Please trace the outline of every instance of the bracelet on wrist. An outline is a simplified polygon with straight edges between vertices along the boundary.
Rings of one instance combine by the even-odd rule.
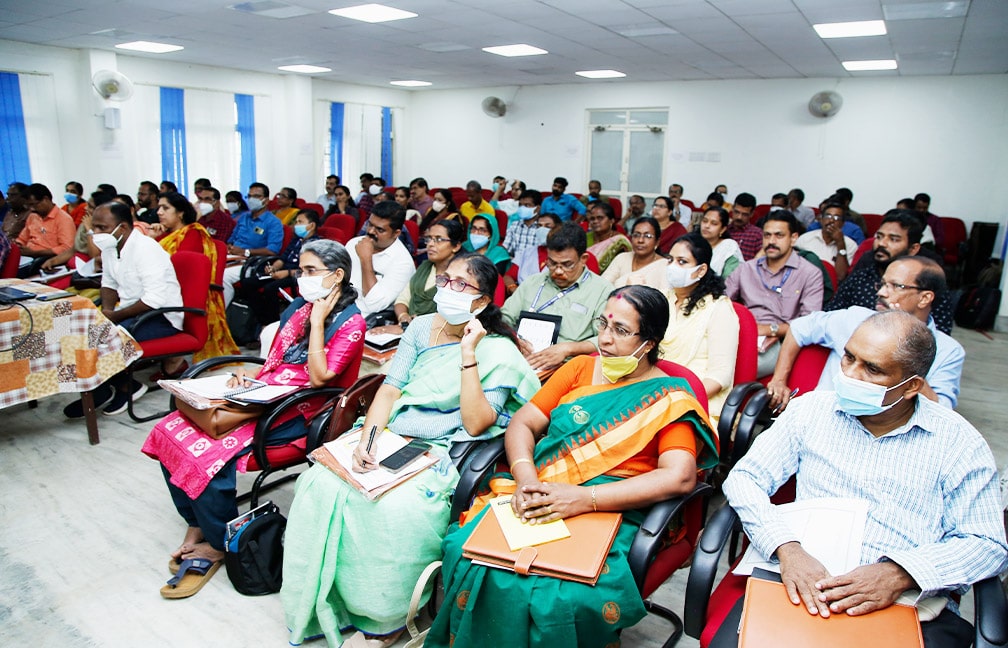
[[[470,364],[460,364],[459,367],[460,371],[464,371],[464,370],[472,368],[477,367],[478,363],[474,362]]]
[[[597,511],[596,487],[592,485],[591,492],[591,500],[593,511]]]
[[[534,467],[535,467],[534,462],[529,458],[519,458],[510,464],[510,468],[513,475],[514,467],[521,463],[528,463]]]
[[[321,349],[319,350],[309,351],[308,350],[307,355],[320,354],[325,353],[325,349]]]

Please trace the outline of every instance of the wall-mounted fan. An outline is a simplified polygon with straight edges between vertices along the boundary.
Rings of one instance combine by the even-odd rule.
[[[96,72],[92,78],[92,84],[97,93],[107,100],[116,101],[124,101],[130,98],[133,93],[133,84],[126,76],[116,71],[102,69]]]
[[[809,101],[808,106],[809,111],[812,115],[823,118],[833,116],[839,111],[843,104],[842,96],[838,93],[831,91],[822,91],[813,95]]]
[[[504,116],[507,111],[507,105],[505,101],[498,97],[492,96],[488,96],[481,101],[481,108],[485,114],[493,118],[499,118]]]

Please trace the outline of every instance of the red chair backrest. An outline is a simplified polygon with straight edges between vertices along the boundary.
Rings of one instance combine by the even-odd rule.
[[[286,249],[289,244],[294,236],[294,231],[292,227],[288,225],[284,225],[284,235],[281,247],[278,253]]]
[[[659,359],[655,365],[670,377],[683,378],[688,382],[693,392],[696,399],[701,405],[706,413],[708,410],[708,399],[705,388],[701,380],[692,371],[685,367],[676,363],[667,360]]]
[[[861,256],[867,252],[871,252],[874,244],[874,237],[869,237],[860,244],[854,255],[852,260],[850,260],[850,266],[852,267],[856,265]]]
[[[16,278],[19,266],[21,255],[20,248],[17,244],[12,244],[8,255],[0,269],[0,278]]]
[[[755,208],[752,214],[750,221],[753,225],[761,218],[769,213],[771,205],[767,204],[758,204]]]
[[[267,203],[267,210],[273,213],[277,210],[278,204],[275,199],[271,198]]]
[[[883,214],[863,213],[861,215],[865,222],[867,230],[867,237],[872,238],[881,224],[883,219]]]
[[[599,264],[597,259],[592,252],[586,252],[587,255],[586,266],[590,271],[596,274],[599,274]]]
[[[482,199],[489,202],[493,196],[493,191],[489,189],[483,188],[481,191]]]
[[[819,345],[812,345],[801,348],[795,362],[788,380],[788,387],[792,389],[799,388],[798,394],[803,394],[815,390],[831,351],[827,348]]]
[[[338,213],[334,213],[326,218],[322,225],[325,227],[336,227],[353,232],[357,232],[357,219],[351,215]]]
[[[838,286],[838,276],[834,265],[826,260],[820,260],[830,279],[834,293],[835,293]]]
[[[622,204],[618,199],[610,197],[608,200],[610,205],[613,209],[615,214],[615,218],[618,222],[622,217]]]
[[[205,254],[187,251],[179,251],[172,255],[171,259],[181,291],[183,306],[201,309],[207,309],[209,290],[210,260]],[[198,348],[202,348],[208,337],[207,314],[184,313],[183,332],[193,336],[198,342]]]
[[[453,201],[454,201],[457,207],[461,207],[462,204],[468,201],[468,197],[465,191],[462,187],[457,187],[453,186],[446,189],[451,193]]]
[[[697,207],[693,201],[685,199],[680,199],[680,203],[687,205],[691,210],[696,211]]]
[[[336,241],[344,245],[353,237],[353,233],[341,227],[329,227],[323,226],[318,229],[318,235],[325,239]]]
[[[960,251],[959,252],[960,245],[967,240],[967,233],[965,224],[961,219],[953,217],[939,217],[942,224],[943,236],[944,259],[947,264],[954,265],[958,263]]]
[[[419,246],[419,241],[420,237],[419,232],[419,226],[415,221],[411,220],[405,220],[404,223],[404,227],[408,232],[410,236],[415,247]]]
[[[218,286],[223,285],[223,276],[227,263],[227,244],[224,242],[216,239],[212,239],[216,249],[217,262],[214,271],[214,279],[213,283],[217,284]]]
[[[504,211],[497,209],[495,213],[498,228],[499,240],[502,244],[505,238],[509,220],[507,215]]]
[[[303,209],[309,209],[313,211],[317,214],[320,219],[324,218],[325,210],[321,204],[317,203],[305,203]]]
[[[298,209],[302,209],[306,208],[307,202],[302,198],[298,198],[294,200],[293,206]]]
[[[738,385],[747,383],[756,380],[758,371],[758,351],[757,347],[758,335],[758,326],[752,313],[744,306],[736,302],[731,302],[739,320],[739,336],[733,384]]]
[[[499,276],[498,277],[493,300],[498,307],[503,306],[504,302],[507,298],[507,294],[505,284],[503,277]]]

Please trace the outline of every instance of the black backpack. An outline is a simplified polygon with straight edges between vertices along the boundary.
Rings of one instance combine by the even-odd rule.
[[[228,577],[237,591],[245,595],[263,595],[278,592],[282,583],[283,537],[287,522],[276,505],[269,501],[229,524],[228,537],[225,547],[225,565]],[[240,525],[231,535],[231,528],[236,522]],[[240,523],[245,517],[251,517],[250,521]]]
[[[960,300],[955,312],[955,321],[960,327],[977,330],[992,330],[999,309],[1001,298],[1001,291],[997,288],[990,286],[979,286],[966,289]]]

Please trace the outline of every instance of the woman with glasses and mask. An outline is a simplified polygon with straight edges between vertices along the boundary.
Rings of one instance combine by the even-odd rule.
[[[668,287],[664,276],[667,259],[658,249],[658,243],[661,233],[659,223],[651,216],[641,216],[634,224],[630,238],[632,250],[616,256],[602,274],[602,277],[618,288],[627,285],[640,284],[663,290]]]
[[[463,527],[453,526],[445,538],[443,566],[445,600],[426,639],[426,646],[545,646],[562,645],[595,646],[619,645],[619,631],[636,623],[647,613],[627,562],[627,553],[648,505],[692,491],[699,470],[717,463],[716,437],[703,409],[684,380],[667,376],[656,366],[658,347],[668,322],[669,304],[660,291],[644,286],[629,286],[613,290],[597,323],[599,356],[576,356],[560,368],[512,419],[504,437],[510,472],[495,474],[489,483],[491,492],[478,498],[462,519]],[[519,576],[513,572],[477,565],[462,556],[462,547],[492,498],[510,495],[513,512],[530,524],[545,523],[595,511],[622,511],[623,520],[597,583],[593,586],[545,576]]]
[[[463,249],[468,252],[472,252],[486,257],[492,261],[502,276],[508,270],[511,264],[511,258],[507,251],[500,245],[501,239],[499,233],[497,219],[493,216],[475,215],[469,225],[468,237],[463,245]]]
[[[402,333],[415,317],[436,312],[437,307],[434,301],[436,290],[436,277],[445,274],[449,264],[461,249],[464,239],[464,230],[458,221],[445,220],[437,223],[429,228],[426,240],[426,260],[422,262],[394,303],[394,310],[399,326],[382,327],[377,332]]]
[[[306,243],[300,254],[298,283],[301,296],[293,301],[281,317],[279,330],[255,379],[269,384],[319,387],[328,385],[349,386],[355,381],[364,342],[365,321],[354,304],[358,293],[350,284],[351,259],[346,249],[336,241],[322,240]],[[247,422],[220,439],[210,437],[175,411],[156,425],[141,450],[161,462],[172,500],[188,527],[181,545],[171,554],[170,567],[173,572],[193,566],[197,589],[215,572],[224,556],[225,523],[238,516],[236,496],[236,472],[246,467],[256,421]],[[311,400],[285,414],[268,434],[269,445],[283,445],[306,435],[307,423],[324,404],[324,399]],[[251,386],[251,376],[242,368],[237,368],[227,384],[231,387]],[[165,598],[180,598],[171,584],[161,589]],[[197,444],[205,449],[196,457],[191,449]],[[180,434],[186,424],[190,429],[188,434]],[[183,581],[179,586],[195,591]]]
[[[461,254],[437,278],[436,313],[416,317],[405,331],[385,379],[362,422],[364,431],[375,427],[429,442],[440,462],[374,501],[369,501],[329,469],[316,464],[299,478],[286,532],[281,596],[292,646],[300,644],[305,638],[324,634],[330,646],[386,646],[394,644],[404,628],[413,588],[425,566],[441,557],[441,542],[448,526],[452,494],[459,476],[447,453],[452,442],[485,439],[503,434],[513,414],[535,393],[539,383],[517,348],[514,331],[506,325],[491,297],[497,282],[497,271],[487,257]],[[365,472],[377,468],[376,457],[367,451],[365,434],[353,453],[354,471]],[[341,630],[355,628],[355,635],[343,642]]]
[[[681,237],[673,244],[666,270],[670,308],[670,321],[660,346],[660,354],[662,358],[689,368],[703,382],[708,398],[708,410],[715,423],[733,384],[739,336],[739,322],[731,302],[725,294],[725,282],[712,268],[712,253],[709,243],[698,233],[691,233]]]

